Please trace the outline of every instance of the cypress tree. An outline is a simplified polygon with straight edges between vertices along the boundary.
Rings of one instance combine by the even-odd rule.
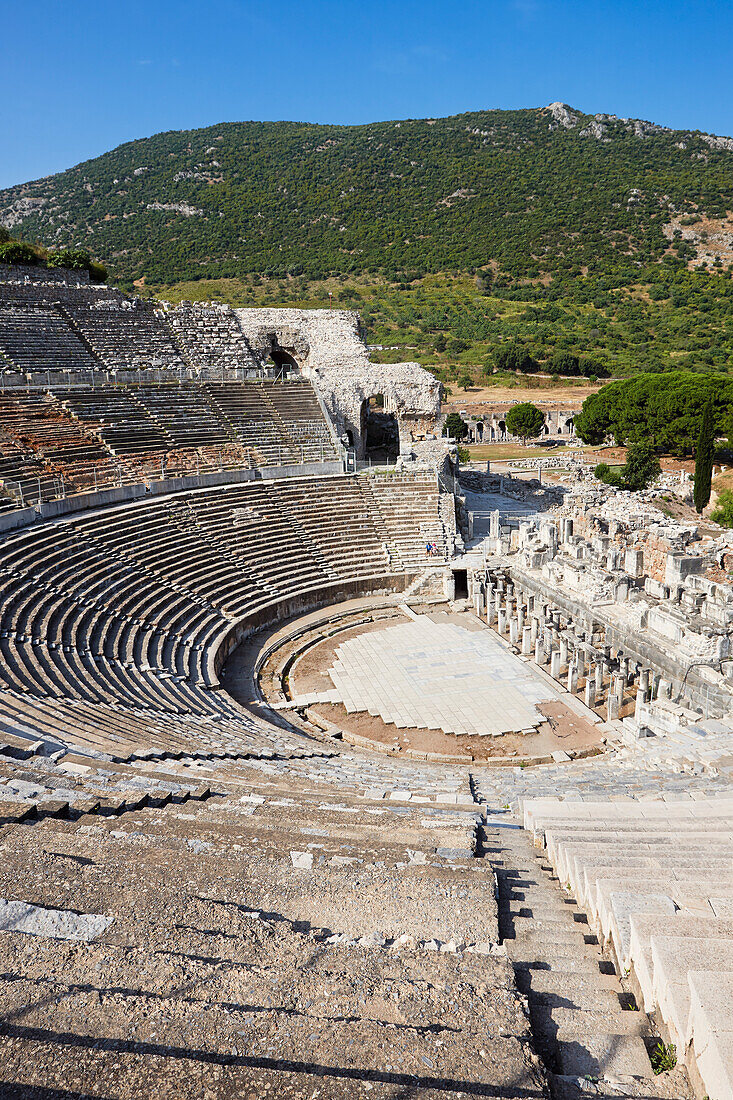
[[[714,453],[714,429],[712,405],[710,401],[704,407],[700,430],[695,455],[694,491],[693,497],[696,510],[700,515],[710,499],[712,473]]]

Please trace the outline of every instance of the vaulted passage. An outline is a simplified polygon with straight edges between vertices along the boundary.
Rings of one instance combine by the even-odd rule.
[[[396,413],[386,412],[383,394],[375,394],[363,403],[361,412],[362,426],[362,435],[365,441],[365,457],[375,462],[394,462],[399,454],[399,428]]]

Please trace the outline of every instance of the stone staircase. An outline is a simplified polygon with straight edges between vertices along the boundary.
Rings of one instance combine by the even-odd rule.
[[[512,964],[519,989],[527,996],[535,1044],[549,1072],[553,1096],[568,1100],[591,1092],[600,1096],[656,1097],[667,1096],[681,1098],[692,1095],[683,1069],[666,1074],[662,1083],[653,1073],[648,1052],[656,1043],[654,1025],[637,1005],[572,895],[563,889],[541,853],[534,850],[530,836],[508,812],[489,813],[483,834],[484,856],[495,869],[498,885],[500,934]]]

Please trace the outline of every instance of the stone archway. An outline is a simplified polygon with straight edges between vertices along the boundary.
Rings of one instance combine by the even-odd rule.
[[[364,450],[364,458],[377,463],[394,463],[400,452],[399,424],[397,414],[386,407],[384,395],[376,392],[362,402],[361,411],[361,434]]]
[[[300,368],[294,356],[280,345],[274,336],[269,352],[269,357],[279,371],[286,373],[299,372]]]

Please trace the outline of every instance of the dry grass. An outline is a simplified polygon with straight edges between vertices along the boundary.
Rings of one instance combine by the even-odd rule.
[[[579,408],[585,398],[601,389],[601,384],[582,383],[560,384],[549,378],[544,385],[539,379],[534,378],[525,385],[509,386],[504,385],[472,386],[466,391],[455,388],[445,401],[447,405],[467,410],[481,411],[480,406],[489,407],[496,405],[529,401],[543,408]]]

